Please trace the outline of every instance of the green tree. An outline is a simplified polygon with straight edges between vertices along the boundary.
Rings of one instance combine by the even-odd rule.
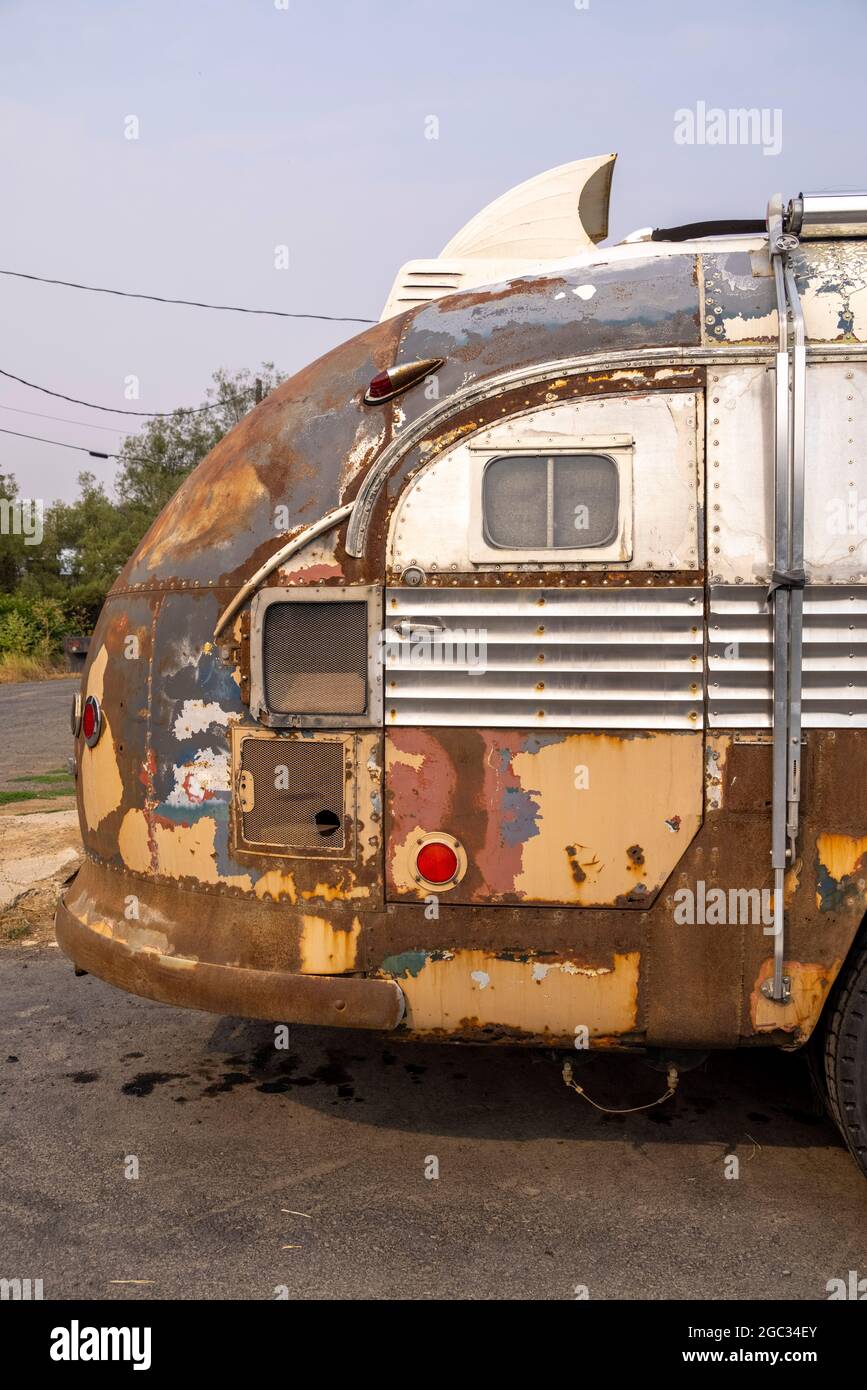
[[[140,434],[128,437],[121,448],[116,490],[121,502],[136,510],[142,522],[142,535],[195,466],[250,409],[284,379],[272,363],[263,363],[256,372],[245,369],[230,373],[223,369],[216,370],[206,394],[209,409],[200,411],[178,410],[168,417],[152,420]]]
[[[11,594],[22,601],[2,610],[5,615],[2,641],[7,651],[17,642],[26,651],[56,646],[63,625],[57,614],[67,614],[67,631],[87,629],[94,622],[105,596],[147,529],[192,469],[250,409],[284,379],[271,363],[263,363],[258,370],[216,371],[206,394],[207,411],[178,410],[168,417],[151,420],[140,433],[126,438],[120,452],[113,498],[89,471],[78,475],[79,495],[73,503],[57,501],[44,509],[42,543],[30,546],[9,527],[0,528],[0,594]],[[17,496],[15,478],[0,474],[0,507]],[[48,607],[39,608],[40,600],[52,600]]]

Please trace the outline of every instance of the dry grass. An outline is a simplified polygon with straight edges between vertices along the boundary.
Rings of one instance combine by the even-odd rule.
[[[81,845],[77,817],[73,809],[64,812],[4,817],[0,821],[0,947],[41,945],[53,942],[53,918],[63,887],[80,861]]]
[[[28,655],[5,653],[0,655],[0,684],[61,678],[67,675],[61,658],[39,657]]]
[[[62,889],[58,882],[40,884],[20,898],[15,904],[0,911],[0,947],[25,945],[32,946],[53,944],[54,938],[54,917]]]

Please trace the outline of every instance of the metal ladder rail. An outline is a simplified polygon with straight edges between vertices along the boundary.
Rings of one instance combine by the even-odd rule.
[[[767,602],[774,604],[772,865],[774,877],[774,974],[762,987],[766,997],[778,1003],[787,1003],[791,992],[791,979],[784,975],[785,945],[785,874],[795,858],[799,821],[802,709],[804,542],[804,460],[806,385],[806,352],[804,319],[797,288],[787,257],[798,245],[797,238],[785,232],[781,197],[774,197],[768,207],[769,252],[775,280],[779,327],[779,347],[775,360],[775,511],[773,576]],[[789,318],[791,313],[795,344],[789,349]]]
[[[794,330],[790,439],[792,458],[792,479],[790,525],[790,571],[794,580],[790,595],[789,709],[789,745],[787,795],[787,837],[789,844],[790,866],[795,863],[799,821],[801,770],[803,647],[804,564],[806,381],[806,337],[803,311],[791,267],[787,264],[785,270],[786,289]]]

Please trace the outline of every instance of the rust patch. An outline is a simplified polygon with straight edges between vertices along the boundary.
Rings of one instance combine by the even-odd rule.
[[[587,874],[578,859],[576,846],[572,845],[566,847],[566,852],[569,859],[570,871],[575,882],[580,885],[586,880]]]

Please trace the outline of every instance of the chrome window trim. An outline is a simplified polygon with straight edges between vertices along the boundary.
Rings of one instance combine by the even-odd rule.
[[[622,370],[669,366],[687,368],[704,365],[757,363],[774,366],[776,343],[760,347],[737,347],[651,348],[636,352],[602,352],[526,366],[473,382],[462,391],[431,408],[404,430],[400,430],[368,470],[351,507],[347,526],[346,551],[353,558],[364,556],[369,524],[378,496],[389,474],[402,457],[431,431],[476,402],[501,395],[512,389],[529,386],[554,376],[571,378],[601,369]],[[863,361],[867,356],[867,344],[817,344],[807,348],[807,361]],[[676,389],[675,383],[667,383],[668,389]]]

